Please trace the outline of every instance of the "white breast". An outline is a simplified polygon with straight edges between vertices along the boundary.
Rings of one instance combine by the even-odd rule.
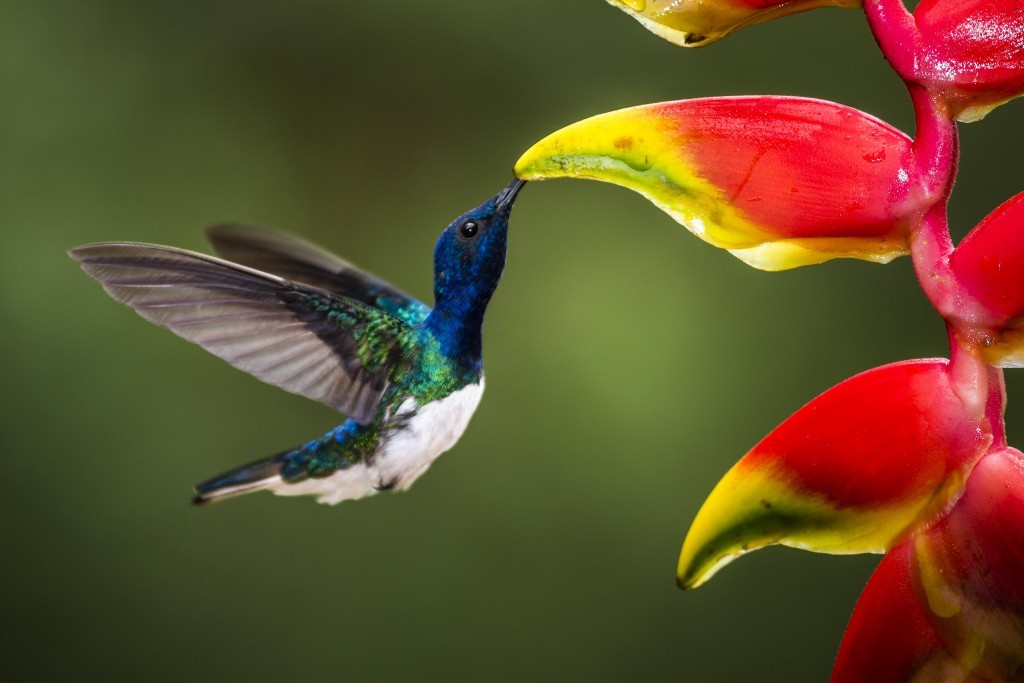
[[[439,455],[453,447],[465,430],[481,399],[484,383],[482,377],[480,383],[468,385],[444,398],[421,407],[403,429],[386,436],[383,446],[377,456],[375,465],[384,483],[393,483],[396,489],[405,490],[420,476]],[[415,403],[409,400],[399,408],[398,415],[416,410]]]
[[[375,494],[381,486],[392,486],[397,490],[406,490],[420,476],[439,455],[453,447],[465,430],[482,397],[484,382],[482,377],[478,384],[470,384],[446,397],[417,408],[414,400],[409,399],[401,405],[395,415],[399,417],[413,413],[402,428],[385,434],[370,465],[359,464],[322,479],[309,479],[296,484],[283,484],[272,489],[279,495],[316,495],[319,503],[334,504]]]

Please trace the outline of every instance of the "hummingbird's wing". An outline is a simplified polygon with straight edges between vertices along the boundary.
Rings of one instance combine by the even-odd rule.
[[[376,417],[379,402],[391,378],[410,364],[417,353],[414,333],[407,323],[381,310],[336,294],[206,255],[170,247],[133,243],[99,243],[74,248],[69,254],[118,301],[129,306],[147,320],[163,326],[265,382],[321,402],[366,425]]]
[[[230,261],[299,282],[315,286],[382,309],[412,325],[423,322],[430,313],[430,308],[416,299],[313,243],[289,234],[266,228],[239,224],[221,224],[207,228],[206,234],[216,254]]]

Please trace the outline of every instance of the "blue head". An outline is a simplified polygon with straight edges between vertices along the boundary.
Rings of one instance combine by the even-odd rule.
[[[486,307],[499,282],[505,263],[509,217],[515,198],[525,182],[517,180],[480,206],[465,213],[454,221],[443,231],[436,244],[434,259],[434,281],[435,307],[426,323],[439,339],[446,354],[472,361],[480,356],[480,332]]]

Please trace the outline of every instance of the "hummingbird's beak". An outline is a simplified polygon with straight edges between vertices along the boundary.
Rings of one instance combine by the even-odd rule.
[[[527,181],[517,179],[513,181],[496,196],[495,201],[495,212],[506,212],[510,210],[519,192]]]

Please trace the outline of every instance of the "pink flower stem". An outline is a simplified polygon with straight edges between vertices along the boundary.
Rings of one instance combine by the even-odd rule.
[[[959,155],[958,133],[955,121],[943,104],[931,95],[925,87],[907,81],[907,86],[915,111],[917,125],[913,145],[916,172],[925,207],[918,223],[911,231],[909,244],[915,271],[923,291],[940,314],[946,320],[950,346],[950,380],[953,389],[968,410],[986,421],[993,437],[993,448],[1006,447],[1004,415],[1006,399],[1003,369],[989,366],[984,360],[978,344],[958,331],[950,321],[961,318],[960,310],[968,298],[952,272],[950,261],[954,248],[948,225],[948,203],[956,177]]]
[[[950,318],[954,314],[958,298],[957,286],[950,269],[949,258],[953,250],[947,222],[947,205],[956,173],[959,151],[956,125],[943,104],[932,97],[927,89],[915,82],[920,42],[920,34],[913,15],[906,9],[903,0],[864,0],[864,10],[871,30],[883,54],[906,84],[914,107],[917,128],[913,145],[916,177],[922,194],[924,208],[910,234],[910,248],[916,274],[926,295],[944,318]]]
[[[959,156],[959,146],[958,131],[954,118],[940,99],[934,98],[925,87],[907,82],[907,87],[915,111],[916,131],[913,144],[916,166],[922,187],[927,196],[945,204],[951,194],[957,171]]]
[[[951,387],[969,412],[979,420],[985,419],[994,439],[992,447],[1006,447],[1004,416],[1006,397],[1003,369],[987,365],[981,354],[981,349],[958,331],[953,324],[947,323],[950,348],[950,358],[949,375]]]
[[[918,223],[910,231],[910,250],[916,273],[922,288],[933,305],[944,318],[949,319],[957,313],[956,307],[962,299],[959,286],[951,271],[950,258],[954,248],[948,227],[947,208],[956,174],[959,152],[957,128],[942,104],[934,100],[924,87],[908,84],[908,88],[915,110],[917,128],[913,145],[916,172],[925,207]]]
[[[863,5],[869,26],[881,50],[894,69],[904,80],[909,81],[916,77],[917,53],[920,37],[914,17],[906,8],[902,0],[864,0]]]

